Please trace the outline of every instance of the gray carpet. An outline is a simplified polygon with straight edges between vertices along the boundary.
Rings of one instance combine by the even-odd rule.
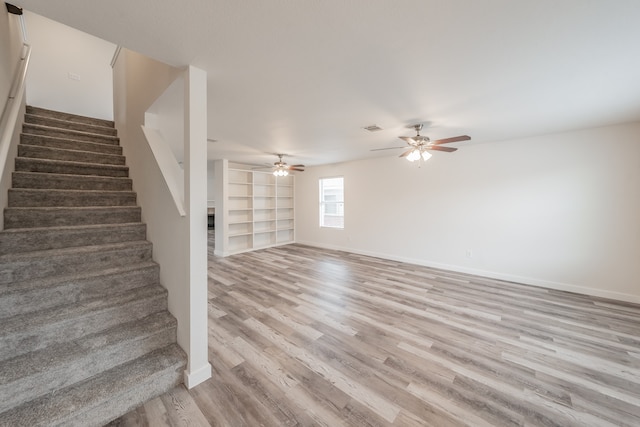
[[[4,212],[5,229],[0,234],[0,426],[101,426],[182,382],[182,373],[186,365],[186,356],[176,343],[176,321],[167,310],[167,291],[159,284],[159,267],[152,259],[152,244],[146,240],[146,232],[113,122],[28,106],[7,206]]]

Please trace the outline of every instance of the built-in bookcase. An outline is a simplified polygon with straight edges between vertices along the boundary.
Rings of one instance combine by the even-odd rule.
[[[294,199],[294,176],[276,177],[273,173],[232,168],[226,168],[226,185],[222,186],[224,205],[222,209],[225,218],[222,232],[226,234],[222,239],[216,238],[216,253],[222,256],[279,245],[295,242]],[[223,244],[223,248],[218,248],[218,242]]]

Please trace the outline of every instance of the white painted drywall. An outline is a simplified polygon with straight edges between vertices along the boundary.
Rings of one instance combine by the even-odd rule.
[[[201,97],[192,94],[194,90],[206,94],[206,80],[203,87],[202,76],[188,80],[197,86],[186,91],[191,95],[184,99],[196,104],[188,110],[196,116],[189,119],[189,130],[186,144],[194,143],[189,149],[190,163],[185,166],[185,201],[187,216],[181,216],[175,208],[172,196],[164,183],[163,177],[143,134],[141,126],[144,122],[147,109],[183,71],[122,48],[114,67],[114,114],[116,124],[139,203],[142,208],[143,221],[147,223],[147,237],[153,244],[153,257],[160,265],[160,282],[169,292],[169,310],[178,320],[178,342],[188,355],[189,361],[185,375],[187,385],[191,387],[207,377],[209,370],[207,347],[206,288],[206,238],[207,234],[206,207],[206,122],[202,117],[206,112],[206,104]],[[192,160],[194,156],[200,158],[201,162]]]
[[[36,14],[25,11],[29,42],[32,46],[32,63],[28,78],[27,95],[27,103],[31,105],[66,112],[110,120],[113,120],[113,83],[110,63],[116,48],[116,45]]]
[[[147,110],[145,121],[145,126],[158,130],[168,145],[178,163],[182,165],[184,158],[184,131],[185,127],[184,120],[182,116],[185,106],[184,80],[182,77],[178,77]]]
[[[421,168],[395,156],[310,168],[296,177],[296,234],[297,242],[373,255],[382,257],[542,286],[631,301],[640,302],[640,288],[637,284],[640,268],[640,122],[509,141],[463,146],[456,153],[437,153]],[[330,176],[345,176],[345,230],[321,229],[318,225],[318,178]]]
[[[209,160],[207,163],[207,193],[208,207],[215,207],[216,194],[215,187],[215,161]]]
[[[0,113],[5,109],[17,67],[23,42],[21,32],[19,16],[0,12]],[[24,117],[24,94],[16,101],[20,103],[20,110],[15,121],[15,126],[8,146],[0,147],[4,164],[0,164],[0,211],[8,205],[8,190],[11,186],[11,176],[14,169],[14,159],[17,153],[17,147]],[[4,216],[0,214],[0,229],[4,228]]]
[[[184,280],[189,284],[190,328],[189,365],[185,374],[185,385],[189,389],[211,377],[212,370],[208,360],[208,322],[207,227],[208,222],[207,215],[207,72],[189,65],[184,72],[184,139],[185,202],[188,219],[188,268]]]

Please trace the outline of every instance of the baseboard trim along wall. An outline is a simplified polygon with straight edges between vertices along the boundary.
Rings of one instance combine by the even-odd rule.
[[[212,377],[212,368],[210,363],[208,363],[195,371],[190,373],[186,369],[184,372],[184,383],[186,388],[190,389]]]
[[[500,280],[539,287],[549,289],[569,292],[627,302],[640,304],[640,296],[635,295],[597,289],[576,285],[550,281],[541,279],[507,274],[440,263],[417,259],[394,256],[389,254],[357,250],[350,248],[331,245],[324,245],[313,242],[301,241],[295,243],[325,249],[343,251],[356,254],[380,258],[395,261],[455,272],[475,275],[487,278]]]

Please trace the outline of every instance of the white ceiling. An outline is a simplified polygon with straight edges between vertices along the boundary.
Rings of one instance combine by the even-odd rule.
[[[269,1],[175,0],[67,0],[59,3],[48,0],[14,0],[16,5],[176,66],[191,64],[208,71],[208,137],[219,141],[209,144],[209,157],[254,163],[275,161],[274,152],[291,154],[287,162],[315,165],[398,153],[402,151],[369,152],[373,148],[400,146],[399,135],[413,135],[405,126],[418,122],[426,123],[423,133],[433,139],[469,134],[473,143],[495,141],[622,122],[640,120],[640,0],[393,0],[273,0]],[[361,127],[377,123],[384,131],[370,134]]]

